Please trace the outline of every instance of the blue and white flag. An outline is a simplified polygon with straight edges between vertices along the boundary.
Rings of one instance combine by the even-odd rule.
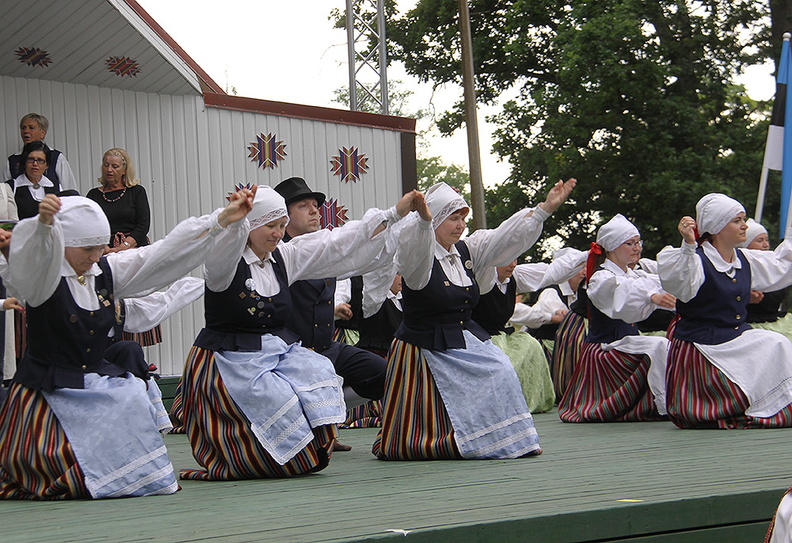
[[[792,108],[786,108],[787,103],[792,104],[792,86],[789,81],[790,73],[790,60],[792,56],[790,49],[790,33],[785,34],[776,82],[776,90],[770,126],[764,156],[763,169],[782,171],[781,207],[780,220],[780,236],[784,237],[789,210],[790,196],[792,196],[792,167],[783,168],[784,164],[792,166],[792,135],[789,130],[785,135],[785,125],[792,127]],[[790,137],[784,137],[787,133]]]

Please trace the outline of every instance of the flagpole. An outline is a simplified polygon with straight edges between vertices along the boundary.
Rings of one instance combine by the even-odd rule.
[[[755,222],[761,222],[763,210],[763,205],[765,197],[768,177],[769,169],[763,166],[761,175],[759,189],[755,211],[754,218]]]

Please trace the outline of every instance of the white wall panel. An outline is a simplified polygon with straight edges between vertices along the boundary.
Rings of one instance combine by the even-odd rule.
[[[161,95],[75,84],[0,76],[0,148],[6,155],[20,151],[18,121],[27,112],[41,113],[51,121],[46,143],[64,152],[74,171],[82,195],[95,186],[102,154],[110,147],[126,148],[135,163],[137,174],[148,193],[152,211],[151,240],[159,239],[185,217],[209,212],[225,204],[225,197],[236,182],[274,185],[291,176],[303,176],[312,188],[325,193],[347,208],[349,219],[359,219],[368,207],[388,207],[398,200],[401,190],[401,167],[400,134],[394,131],[239,111],[204,106],[202,97],[185,95]],[[163,375],[180,374],[188,351],[203,322],[203,306],[198,301],[163,325],[163,344],[145,349],[150,361],[158,365]],[[339,154],[340,147],[356,147],[368,157],[368,170],[359,181],[346,183],[331,172],[331,157]],[[248,158],[248,147],[260,133],[274,135],[286,144],[286,157],[274,168],[260,168]]]

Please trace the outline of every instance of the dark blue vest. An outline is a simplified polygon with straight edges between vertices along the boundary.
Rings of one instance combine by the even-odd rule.
[[[399,339],[422,348],[433,350],[444,350],[466,347],[463,330],[467,329],[483,341],[490,338],[484,329],[471,319],[472,309],[479,300],[479,290],[472,268],[469,251],[465,242],[461,241],[455,244],[460,254],[463,265],[473,284],[467,287],[456,286],[446,277],[438,260],[434,261],[429,283],[419,291],[412,290],[403,281],[403,321],[395,335]]]
[[[50,151],[50,163],[47,170],[45,171],[44,176],[51,180],[55,185],[60,185],[59,178],[56,172],[56,166],[61,152],[52,148]],[[25,170],[24,165],[21,164],[21,154],[17,154],[8,156],[8,162],[12,180],[21,175]]]
[[[27,306],[27,349],[16,373],[14,380],[32,388],[50,391],[57,387],[82,389],[84,385],[84,373],[93,372],[110,376],[123,376],[126,370],[104,360],[104,354],[111,342],[108,333],[115,323],[112,274],[105,257],[98,262],[103,273],[95,277],[95,289],[100,301],[100,310],[86,310],[79,307],[72,296],[65,278],[61,278],[60,283],[53,295],[42,304],[36,307]]]
[[[740,250],[735,251],[742,264],[742,268],[736,271],[734,278],[730,278],[724,273],[718,272],[703,252],[703,248],[699,247],[696,251],[703,265],[705,279],[696,296],[686,303],[678,300],[676,306],[681,319],[676,323],[675,337],[682,340],[704,344],[720,344],[735,338],[744,331],[751,328],[747,323],[747,308],[750,298],[751,272],[748,262]]]
[[[392,342],[395,333],[402,321],[403,314],[390,299],[386,299],[377,313],[367,318],[360,319],[360,338],[356,346],[363,349],[376,349],[380,351],[388,351]]]
[[[292,307],[286,272],[283,266],[280,253],[277,249],[273,252],[273,268],[281,290],[274,296],[262,296],[252,288],[250,269],[244,258],[240,259],[233,279],[229,287],[221,292],[214,292],[206,288],[204,298],[206,327],[197,335],[194,345],[209,350],[245,351],[250,352],[261,350],[261,335],[272,334],[282,338],[287,343],[295,343],[298,338],[283,327]]]
[[[589,326],[588,332],[585,341],[591,343],[610,343],[619,340],[626,336],[639,335],[639,330],[634,324],[630,324],[618,319],[612,319],[597,309],[593,303],[586,296],[588,310]],[[597,271],[604,269],[601,266]]]
[[[27,186],[21,187],[17,190],[14,190],[14,180],[9,180],[8,183],[14,193],[14,197],[18,212],[19,219],[29,218],[38,215],[40,202],[34,199]],[[61,191],[59,184],[54,182],[56,186],[44,188],[46,194],[56,194]]]
[[[471,318],[483,328],[488,333],[492,335],[496,335],[506,330],[506,324],[513,314],[516,300],[516,281],[510,280],[507,284],[506,293],[501,292],[500,288],[496,285],[487,293],[480,296],[478,303],[475,305]]]
[[[330,347],[335,329],[334,302],[336,283],[335,277],[316,280],[302,280],[294,282],[289,289],[292,297],[293,309],[286,323],[286,328],[293,332],[300,338],[303,346],[321,352]]]

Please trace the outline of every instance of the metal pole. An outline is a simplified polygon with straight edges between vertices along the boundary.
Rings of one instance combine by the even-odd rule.
[[[754,218],[755,222],[761,222],[763,209],[763,205],[765,197],[769,168],[763,168],[761,175],[759,189],[755,211]]]
[[[377,20],[379,39],[379,61],[381,104],[381,112],[387,116],[389,113],[389,101],[388,92],[387,69],[387,55],[386,32],[385,7],[384,0],[378,0],[377,11]]]
[[[470,181],[471,187],[471,202],[473,214],[473,229],[486,229],[486,222],[483,185],[479,143],[473,61],[472,48],[472,37],[467,0],[459,0],[459,15],[461,39],[465,119],[467,131]]]
[[[350,110],[356,111],[358,106],[357,102],[356,75],[356,63],[355,46],[354,23],[353,0],[346,0],[346,27],[348,43],[348,59],[349,81],[349,98]]]

